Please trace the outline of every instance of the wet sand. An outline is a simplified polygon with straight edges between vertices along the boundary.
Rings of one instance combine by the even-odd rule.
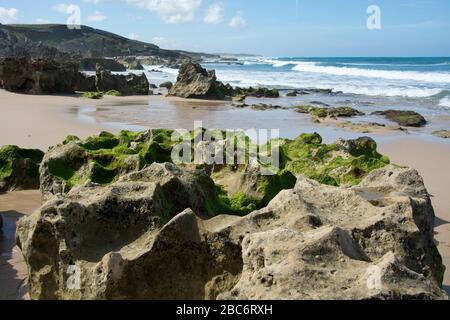
[[[6,194],[0,194],[0,213],[3,218],[3,224],[2,233],[0,233],[0,300],[16,300],[29,299],[26,284],[26,280],[28,273],[26,265],[20,250],[15,243],[15,238],[16,222],[25,215],[28,215],[40,207],[40,195],[39,191],[32,191],[19,191]]]
[[[198,100],[188,100],[158,96],[132,97],[106,97],[101,100],[92,100],[71,96],[32,96],[13,94],[0,89],[0,110],[3,120],[0,127],[0,145],[14,144],[23,147],[46,149],[50,146],[61,142],[69,134],[76,135],[82,138],[106,130],[114,133],[123,129],[138,130],[153,128],[192,128],[196,120],[203,121],[203,126],[227,129],[247,129],[251,128],[280,129],[282,137],[293,138],[303,132],[319,132],[324,138],[325,142],[331,142],[340,137],[347,139],[359,137],[365,134],[338,129],[329,124],[319,125],[312,124],[309,117],[289,110],[261,111],[231,108],[229,103]],[[379,142],[381,152],[391,157],[393,162],[414,167],[423,175],[426,185],[433,197],[433,203],[437,214],[436,236],[441,254],[448,269],[445,280],[446,289],[450,294],[450,198],[447,193],[450,188],[450,141],[420,135],[420,131],[407,136],[402,132],[392,132],[387,135],[385,131],[369,135]],[[7,212],[9,221],[13,223],[22,214],[28,214],[39,206],[39,200],[36,192],[0,195],[0,212]],[[19,296],[17,289],[26,275],[20,253],[15,250],[11,256],[1,260],[0,283],[8,280],[8,297]],[[448,129],[449,119],[443,119],[442,127]],[[5,247],[12,246],[6,240]]]

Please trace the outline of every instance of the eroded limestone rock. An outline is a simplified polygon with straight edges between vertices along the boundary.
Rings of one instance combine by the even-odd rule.
[[[429,196],[416,170],[394,166],[388,166],[372,172],[358,186],[348,187],[326,186],[300,176],[295,187],[281,192],[264,208],[243,217],[220,215],[220,210],[216,211],[217,216],[206,221],[204,214],[213,190],[189,171],[170,164],[154,164],[147,169],[125,176],[110,186],[86,185],[73,188],[66,196],[55,195],[40,210],[18,222],[17,239],[30,271],[30,294],[33,299],[402,299],[447,299],[441,287],[444,270],[441,258],[433,241],[434,214]],[[67,268],[75,264],[81,271],[81,288],[69,290],[66,285],[68,279]],[[181,212],[166,224],[166,218]]]

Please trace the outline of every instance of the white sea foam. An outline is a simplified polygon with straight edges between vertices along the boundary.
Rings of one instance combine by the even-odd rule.
[[[341,76],[361,77],[368,78],[373,78],[395,80],[411,80],[419,82],[440,83],[450,83],[450,73],[431,72],[399,71],[377,70],[354,68],[341,67],[321,66],[314,64],[299,64],[292,68],[293,70],[301,72],[317,73]]]
[[[450,108],[450,98],[449,96],[445,96],[447,97],[442,98],[439,103],[439,106],[444,106],[442,107]]]
[[[449,88],[446,83],[450,83],[450,74],[411,72],[367,70],[350,68],[322,67],[313,62],[285,61],[270,59],[255,58],[247,60],[248,65],[269,64],[274,66],[274,71],[269,72],[253,70],[217,69],[217,75],[219,80],[232,85],[245,87],[252,86],[263,86],[283,88],[329,88],[349,94],[358,94],[370,96],[421,98],[437,96]],[[162,71],[161,78],[175,80],[179,70],[160,66],[145,66],[147,70],[155,70]],[[439,76],[448,77],[440,80],[449,80],[440,86],[426,82],[423,78],[438,81]],[[305,70],[303,72],[281,71],[280,67],[293,64],[295,69]],[[450,107],[450,97],[441,97],[440,106]],[[147,74],[151,78],[160,78],[155,74]],[[428,84],[417,83],[418,79]]]
[[[249,72],[225,70],[219,70],[217,73],[219,80],[240,86],[275,86],[281,88],[329,88],[351,94],[359,94],[371,96],[408,97],[412,98],[429,97],[434,96],[444,91],[439,88],[431,88],[412,86],[398,81],[388,80],[381,82],[376,79],[361,79],[356,78],[348,80],[343,77],[331,76],[326,76],[319,74],[312,74],[301,76],[295,72]]]

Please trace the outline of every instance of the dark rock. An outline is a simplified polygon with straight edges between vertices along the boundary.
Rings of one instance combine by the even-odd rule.
[[[322,102],[320,101],[311,101],[310,104],[321,106],[326,107],[330,107],[330,105]]]
[[[229,88],[217,81],[215,71],[212,70],[208,71],[200,66],[201,65],[190,60],[186,60],[181,66],[177,80],[174,86],[170,89],[169,94],[171,96],[175,96],[184,98],[203,99],[223,100],[226,98]]]
[[[350,117],[361,116],[365,114],[353,108],[349,107],[335,107],[337,108],[332,108],[328,109],[328,116],[331,117]]]
[[[296,112],[300,113],[309,114],[318,118],[324,118],[328,117],[333,118],[337,118],[341,117],[344,118],[360,116],[365,114],[353,108],[349,107],[322,108],[309,105],[301,105],[295,107]]]
[[[415,111],[395,110],[388,110],[386,111],[377,111],[371,114],[374,115],[378,115],[386,117],[387,119],[398,123],[399,125],[409,127],[424,127],[427,123],[426,119],[421,115]]]
[[[80,70],[85,71],[96,71],[96,66],[99,65],[103,68],[110,71],[117,72],[123,72],[127,70],[126,66],[112,59],[94,58],[85,58],[80,61]]]
[[[254,110],[264,111],[269,110],[283,109],[283,107],[276,105],[267,104],[261,103],[257,103],[259,104],[254,104],[250,107]]]
[[[93,92],[97,90],[96,87],[96,76],[88,76],[82,73],[79,73],[78,79],[74,87],[74,91],[89,92]]]
[[[14,92],[32,94],[73,93],[75,88],[80,81],[80,77],[77,65],[72,63],[66,64],[61,64],[53,61],[43,60],[31,60],[24,58],[6,58],[0,60],[0,86],[6,90]]]
[[[297,90],[295,90],[286,94],[287,97],[296,97],[298,94]]]
[[[43,151],[31,149],[22,149],[16,146],[5,146],[0,148],[0,192],[4,192],[14,190],[18,190],[39,189],[39,167],[44,155]]]
[[[247,88],[242,88],[238,87],[234,89],[234,95],[245,95],[249,97],[262,98],[279,98],[280,96],[279,90],[274,88],[272,89],[267,88],[263,87],[255,88],[251,87]]]
[[[173,87],[173,83],[169,81],[161,83],[159,87],[161,88],[165,88],[169,90]]]
[[[105,92],[111,90],[115,90],[119,92],[124,96],[129,95],[148,95],[150,85],[145,75],[145,74],[138,75],[132,74],[126,75],[113,75],[110,71],[106,70],[99,65],[98,64],[96,72],[96,87],[97,91]]]

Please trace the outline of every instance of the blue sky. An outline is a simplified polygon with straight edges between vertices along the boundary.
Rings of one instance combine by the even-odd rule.
[[[271,56],[450,56],[450,0],[344,0],[274,0],[270,1],[256,0],[63,0],[56,1],[45,0],[0,0],[0,23],[66,23],[72,5],[80,6],[81,14],[81,23],[147,42],[155,43],[164,48],[211,52],[253,53]],[[367,8],[371,5],[377,5],[381,11],[381,30],[371,30],[367,29]]]

